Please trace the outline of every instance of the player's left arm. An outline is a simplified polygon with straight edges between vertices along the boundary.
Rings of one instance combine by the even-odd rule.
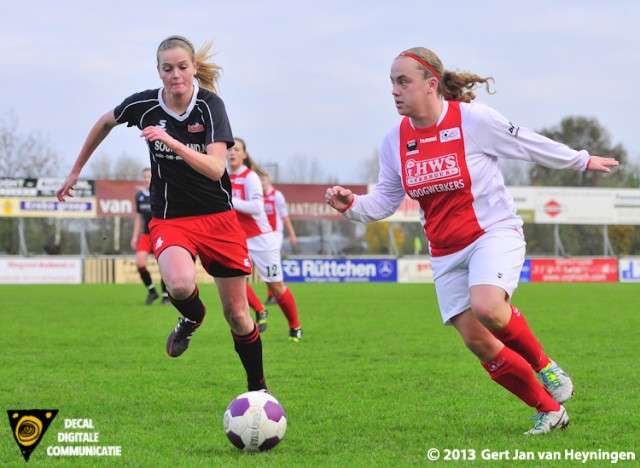
[[[245,199],[233,198],[233,202],[234,208],[240,212],[252,215],[259,215],[264,213],[264,203],[262,186],[258,175],[252,171],[245,177],[244,188]]]
[[[141,137],[148,141],[160,141],[178,155],[196,171],[217,182],[224,174],[226,166],[227,142],[214,142],[207,145],[207,153],[203,154],[189,147],[171,136],[162,128],[154,126],[148,126],[141,132]]]
[[[295,231],[291,222],[289,216],[287,216],[282,218],[282,220],[283,224],[287,231],[289,235],[289,241],[292,246],[295,246],[297,242]]]
[[[615,167],[619,165],[619,162],[614,158],[591,155],[589,159],[586,166],[585,170],[592,171],[596,171],[601,172],[610,173],[611,171],[610,167]]]

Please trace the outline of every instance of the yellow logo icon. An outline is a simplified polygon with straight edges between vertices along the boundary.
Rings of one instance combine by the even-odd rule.
[[[25,461],[28,461],[31,454],[36,448],[52,421],[58,413],[58,410],[42,410],[34,409],[32,410],[8,410],[7,412],[14,437],[21,451]]]

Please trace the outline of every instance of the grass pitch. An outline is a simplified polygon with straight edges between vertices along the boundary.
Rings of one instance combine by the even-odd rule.
[[[639,466],[640,401],[638,284],[521,284],[514,299],[547,351],[574,379],[577,395],[566,405],[572,421],[567,430],[538,437],[523,437],[533,411],[493,382],[464,345],[453,328],[442,325],[432,284],[292,284],[304,330],[303,342],[294,345],[287,341],[288,326],[278,306],[270,306],[269,329],[262,335],[267,383],[288,414],[288,428],[284,441],[272,451],[254,455],[238,452],[225,437],[221,420],[227,404],[246,389],[246,381],[213,285],[202,285],[200,294],[208,308],[207,317],[184,356],[172,360],[165,353],[165,340],[179,317],[173,306],[142,306],[146,294],[142,285],[0,286],[1,343],[0,394],[4,415],[8,409],[56,409],[60,411],[28,461],[30,466],[340,466],[417,466],[458,463],[493,466],[537,466],[578,465],[581,461],[567,458],[567,451],[600,453],[632,452],[637,460],[618,464]],[[48,457],[47,447],[67,445],[121,446],[121,457]],[[6,415],[0,421],[0,465],[25,466]],[[58,442],[59,432],[99,432],[98,444]],[[64,429],[64,419],[91,419],[95,429]],[[535,457],[560,455],[555,462],[513,460],[514,456],[531,453]],[[436,463],[427,458],[436,448],[441,456]],[[588,467],[612,465],[608,460],[588,463]],[[264,285],[253,285],[260,297],[265,295]]]

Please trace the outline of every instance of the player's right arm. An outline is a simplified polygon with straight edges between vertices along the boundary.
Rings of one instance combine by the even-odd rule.
[[[340,186],[336,186],[328,188],[325,195],[326,202],[345,216],[350,219],[361,222],[369,222],[381,220],[393,215],[406,196],[401,178],[400,159],[398,152],[399,142],[398,132],[391,131],[386,137],[381,148],[379,163],[380,169],[378,177],[378,182],[372,191],[365,195],[353,194],[351,190]]]
[[[139,239],[143,222],[144,215],[139,212],[134,221],[134,227],[130,245],[134,250],[137,249],[137,246]]]
[[[73,197],[73,191],[81,171],[95,150],[117,124],[114,114],[114,110],[112,109],[99,118],[90,131],[78,156],[67,178],[63,184],[56,192],[58,200],[64,202],[66,196]]]

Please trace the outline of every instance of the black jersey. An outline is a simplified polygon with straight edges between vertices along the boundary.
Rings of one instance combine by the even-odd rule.
[[[152,218],[151,206],[150,199],[150,192],[143,190],[141,190],[136,193],[135,199],[136,205],[136,212],[142,215],[143,219],[142,233],[146,234],[150,234],[149,225]]]
[[[162,128],[171,136],[192,149],[206,154],[207,145],[214,142],[225,142],[228,148],[235,144],[223,101],[211,91],[196,87],[192,100],[186,112],[180,116],[169,109],[162,100],[162,88],[140,92],[125,99],[114,111],[116,121],[143,129],[149,126],[157,126]],[[231,184],[226,170],[220,181],[214,181],[196,171],[179,156],[160,141],[149,141],[148,145],[150,153],[152,176],[150,188],[151,208],[154,218],[172,218],[224,212],[232,209]]]

